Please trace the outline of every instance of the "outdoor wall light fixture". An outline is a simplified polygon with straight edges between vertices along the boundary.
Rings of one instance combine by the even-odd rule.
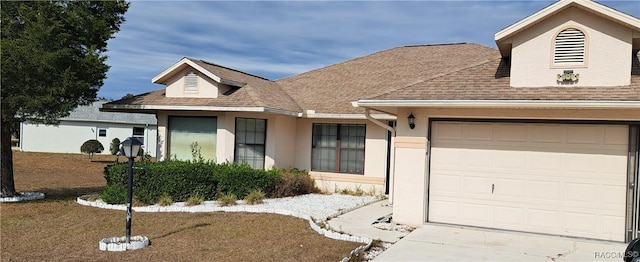
[[[132,195],[133,173],[133,166],[134,158],[137,157],[139,151],[143,143],[139,140],[132,137],[130,137],[121,143],[122,147],[121,151],[122,150],[128,159],[128,177],[127,200],[126,225],[126,244],[130,243],[131,234],[132,204]]]
[[[413,129],[415,128],[415,116],[411,113],[408,117],[408,123],[410,128]]]

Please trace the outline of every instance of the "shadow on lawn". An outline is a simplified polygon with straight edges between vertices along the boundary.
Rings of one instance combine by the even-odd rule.
[[[40,201],[49,201],[51,200],[56,201],[65,200],[63,201],[71,200],[75,201],[79,197],[84,195],[93,194],[98,194],[102,191],[104,187],[86,187],[82,188],[41,188],[33,191],[45,193],[45,199]]]
[[[212,225],[209,223],[201,223],[186,227],[185,227],[181,229],[175,230],[171,232],[166,233],[156,237],[151,237],[154,239],[158,239],[166,237],[184,231],[201,227],[206,227]]]

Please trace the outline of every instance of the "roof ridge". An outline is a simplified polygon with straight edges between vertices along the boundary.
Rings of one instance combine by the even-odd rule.
[[[472,44],[474,43],[464,42],[459,42],[455,43],[447,43],[429,44],[425,44],[407,45],[401,47],[419,47],[436,46],[440,46],[457,45]]]
[[[267,78],[253,74],[238,70],[239,69],[236,69],[224,66],[215,63],[200,59],[195,59],[188,57],[184,57],[191,60],[203,62],[203,63],[214,66],[229,70],[244,74],[250,76],[273,82],[274,81]]]

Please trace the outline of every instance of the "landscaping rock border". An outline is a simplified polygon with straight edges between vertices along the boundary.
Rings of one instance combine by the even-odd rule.
[[[6,197],[0,198],[0,203],[7,202],[19,202],[37,200],[46,198],[44,193],[36,192],[19,192],[17,196],[11,197]]]
[[[149,245],[149,239],[145,236],[131,236],[130,243],[125,243],[126,237],[124,236],[122,237],[114,237],[106,238],[102,239],[99,243],[99,249],[102,251],[123,251],[140,249],[145,247]]]
[[[350,254],[352,258],[370,248],[373,242],[370,238],[351,235],[333,231],[319,226],[326,224],[327,220],[354,210],[361,207],[381,200],[381,197],[365,196],[360,197],[348,196],[343,197],[362,200],[353,205],[346,208],[340,208],[321,217],[315,217],[308,213],[280,208],[268,208],[269,202],[275,202],[279,201],[286,202],[296,197],[292,197],[279,199],[269,199],[264,201],[267,203],[253,206],[245,205],[243,201],[237,201],[239,205],[231,206],[218,206],[216,201],[205,201],[203,204],[194,206],[186,206],[182,203],[176,203],[170,206],[161,206],[155,205],[139,207],[132,207],[135,212],[237,212],[260,213],[267,213],[285,215],[306,219],[313,230],[326,237],[333,239],[361,243],[365,244],[356,248]],[[92,195],[86,195],[77,198],[77,203],[82,205],[108,209],[121,210],[126,210],[126,205],[118,205],[108,204],[100,200],[92,201],[86,199],[98,196]],[[310,194],[297,197],[311,196],[312,197],[322,197],[322,195],[316,194]],[[350,257],[345,257],[340,261],[345,262],[349,261]],[[354,201],[349,202],[354,203]]]

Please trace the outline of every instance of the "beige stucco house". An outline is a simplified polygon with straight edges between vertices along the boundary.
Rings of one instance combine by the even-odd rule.
[[[348,187],[384,191],[387,186],[395,222],[419,226],[425,223],[442,223],[628,242],[639,235],[638,161],[640,134],[640,20],[589,0],[562,0],[494,34],[498,49],[468,43],[398,47],[279,80],[273,81],[196,59],[184,58],[154,78],[153,82],[166,85],[164,89],[103,105],[103,110],[156,113],[158,120],[158,158],[190,158],[190,144],[196,140],[208,158],[218,161],[244,161],[257,168],[294,167],[309,170],[325,190],[332,191]]]

